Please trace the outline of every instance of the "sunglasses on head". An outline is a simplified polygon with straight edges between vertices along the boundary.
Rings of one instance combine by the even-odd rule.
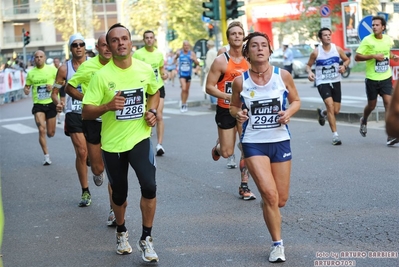
[[[80,47],[84,47],[85,46],[85,42],[81,42],[83,43],[73,43],[72,42],[71,47],[75,48]]]

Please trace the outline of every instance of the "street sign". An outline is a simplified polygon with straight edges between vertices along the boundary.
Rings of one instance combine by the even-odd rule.
[[[329,7],[330,6],[324,5],[323,4],[320,8],[320,15],[323,17],[329,17],[331,13],[331,11]]]
[[[319,24],[321,24],[321,28],[326,28],[331,29],[331,17],[322,17],[324,18],[320,18],[321,23]]]
[[[204,23],[207,23],[211,22],[211,19],[202,15],[202,17],[201,18]]]
[[[383,17],[385,20],[387,22],[389,18],[389,14],[384,12],[377,12],[377,15]]]
[[[373,33],[372,26],[372,20],[373,16],[370,15],[363,18],[360,22],[358,28],[358,35],[361,41],[363,38]]]
[[[393,3],[393,8],[395,13],[399,13],[399,3]]]
[[[209,40],[203,39],[199,39],[195,44],[193,49],[197,56],[197,58],[199,54],[200,55],[199,58],[203,60],[205,60],[207,51],[208,51],[207,45],[207,41]]]

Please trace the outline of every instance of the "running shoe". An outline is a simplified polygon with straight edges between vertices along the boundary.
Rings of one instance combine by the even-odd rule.
[[[388,136],[387,140],[387,144],[388,146],[392,146],[397,143],[399,143],[399,140],[396,138],[390,137]]]
[[[218,143],[219,145],[219,139],[217,139],[216,144],[212,149],[212,157],[214,161],[218,161],[220,159],[220,155],[217,151],[217,148],[216,150]]]
[[[151,236],[147,236],[145,240],[138,240],[137,245],[138,250],[140,251],[142,255],[142,259],[146,262],[157,262],[160,260],[159,259],[155,251],[154,252],[153,240]]]
[[[332,144],[335,145],[341,145],[342,143],[338,135],[334,136],[333,135]]]
[[[128,240],[128,233],[127,231],[125,232],[116,232],[117,246],[116,250],[117,254],[122,255],[128,254],[132,253],[132,248],[129,243]]]
[[[91,202],[91,196],[89,192],[85,191],[82,195],[81,200],[78,205],[80,207],[85,207],[90,206]]]
[[[182,112],[180,113],[184,113],[188,111],[188,108],[186,104],[182,104],[181,107],[180,111]]]
[[[240,197],[244,200],[252,200],[256,199],[256,197],[251,191],[248,187],[247,185],[240,185],[239,188],[239,193]]]
[[[361,117],[360,120],[360,127],[359,131],[362,136],[365,137],[366,137],[367,131],[367,126],[364,122],[363,117]]]
[[[317,109],[318,121],[321,126],[324,126],[325,124],[325,116],[322,115],[322,110],[319,108]]]
[[[107,225],[110,226],[116,226],[116,219],[113,209],[110,209],[109,215],[107,221]]]
[[[228,156],[227,164],[227,168],[232,169],[237,168],[237,165],[235,161],[235,156],[234,154],[232,155],[229,157]]]
[[[165,151],[161,144],[157,144],[156,148],[156,152],[157,156],[162,156],[165,152]]]
[[[51,165],[52,161],[51,163],[50,156],[48,155],[44,155],[44,159],[43,164],[45,166]]]
[[[270,250],[269,261],[270,262],[274,263],[275,262],[285,262],[286,260],[284,252],[284,246],[280,245],[276,246],[272,246]]]
[[[101,175],[93,175],[93,180],[96,186],[101,186],[103,183],[104,177],[104,173],[99,174]]]

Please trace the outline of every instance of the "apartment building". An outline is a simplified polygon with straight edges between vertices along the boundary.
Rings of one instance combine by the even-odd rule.
[[[26,47],[27,62],[37,49],[45,51],[47,57],[55,58],[53,57],[65,58],[65,49],[67,41],[62,39],[62,33],[57,30],[51,22],[40,22],[38,18],[41,5],[41,1],[29,0],[0,0],[0,65],[10,58],[17,56],[23,59],[23,29],[30,32],[30,42]],[[124,23],[125,19],[121,11],[125,9],[122,7],[124,0],[82,0],[92,2],[91,11],[97,17],[100,22],[100,26],[97,30],[91,29],[89,36],[85,36],[87,45],[87,49],[93,49],[95,44],[95,40],[112,25],[118,22]],[[72,9],[72,2],[78,3],[78,0],[70,0]]]

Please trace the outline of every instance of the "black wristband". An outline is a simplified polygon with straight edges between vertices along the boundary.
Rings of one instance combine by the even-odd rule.
[[[147,111],[153,113],[156,118],[157,114],[156,109],[150,109]]]

